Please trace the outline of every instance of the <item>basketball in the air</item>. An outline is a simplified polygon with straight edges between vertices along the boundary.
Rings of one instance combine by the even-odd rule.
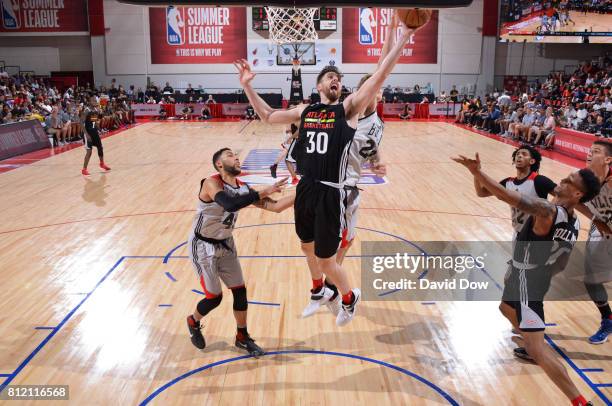
[[[411,29],[415,29],[419,28],[423,26],[430,20],[432,12],[431,10],[423,9],[399,9],[397,11],[399,20],[403,22],[407,28]]]

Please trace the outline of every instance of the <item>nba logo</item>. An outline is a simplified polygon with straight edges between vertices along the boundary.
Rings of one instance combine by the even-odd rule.
[[[0,0],[2,5],[2,26],[6,29],[16,29],[20,28],[20,15],[19,11],[20,9],[18,0]]]
[[[359,43],[362,45],[373,45],[377,43],[377,39],[376,30],[378,18],[378,9],[366,8],[359,8]]]
[[[181,45],[185,43],[185,32],[184,15],[183,17],[184,9],[181,7],[180,9],[176,7],[172,6],[168,6],[166,12],[167,40],[168,45]]]

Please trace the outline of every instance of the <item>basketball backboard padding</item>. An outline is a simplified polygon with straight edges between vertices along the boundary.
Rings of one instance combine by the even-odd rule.
[[[251,0],[159,0],[117,0],[122,3],[146,6],[165,6],[169,5],[182,6],[269,6],[285,7],[287,8],[294,7],[300,8],[309,7],[374,7],[381,8],[385,7],[394,8],[422,8],[435,9],[459,7],[468,7],[472,2],[472,0],[391,0],[369,1],[345,0],[280,0],[267,0],[263,1]]]

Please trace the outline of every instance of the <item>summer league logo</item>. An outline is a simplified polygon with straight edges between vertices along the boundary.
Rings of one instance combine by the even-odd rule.
[[[170,45],[183,45],[185,42],[185,31],[184,8],[177,8],[173,6],[168,6],[166,10],[167,43]]]
[[[359,18],[358,22],[359,42],[362,45],[373,45],[377,43],[377,30],[376,30],[378,18],[378,9],[366,8],[359,8]]]
[[[6,29],[19,29],[21,26],[20,14],[19,12],[20,8],[18,0],[2,0],[2,26]]]

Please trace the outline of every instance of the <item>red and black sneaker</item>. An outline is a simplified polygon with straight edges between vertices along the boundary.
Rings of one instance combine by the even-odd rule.
[[[88,170],[84,168],[83,168],[81,172],[83,176],[90,176],[90,174]]]
[[[100,163],[100,168],[101,168],[106,171],[110,171],[112,169],[109,167],[104,163]]]
[[[187,321],[190,337],[191,335],[191,341],[194,346],[199,349],[205,349],[206,344],[205,340],[201,332],[202,327],[199,321],[196,321],[192,315],[187,317]]]
[[[235,343],[236,347],[245,350],[252,356],[256,358],[260,356],[265,355],[265,351],[257,345],[253,339],[248,335],[237,334]]]

